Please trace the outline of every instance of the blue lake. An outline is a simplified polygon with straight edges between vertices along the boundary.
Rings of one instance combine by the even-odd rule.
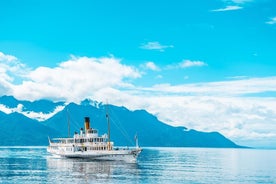
[[[137,164],[128,164],[121,162],[97,162],[78,159],[67,159],[54,157],[48,154],[45,147],[0,147],[0,183],[67,183],[148,183],[209,183],[231,183],[235,184],[242,183],[276,183],[276,150],[240,149],[218,149],[196,148],[145,148],[139,158]]]

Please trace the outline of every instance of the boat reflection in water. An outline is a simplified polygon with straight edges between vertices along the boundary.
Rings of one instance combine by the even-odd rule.
[[[47,158],[47,167],[50,172],[48,176],[48,181],[54,181],[57,183],[61,182],[64,183],[78,183],[82,182],[87,183],[97,180],[97,182],[101,182],[105,183],[108,182],[112,182],[115,177],[117,182],[119,177],[123,181],[127,181],[127,180],[131,181],[135,180],[139,178],[140,172],[139,165],[136,163],[128,163],[117,161],[95,161],[88,159],[68,159],[59,157],[49,156]]]

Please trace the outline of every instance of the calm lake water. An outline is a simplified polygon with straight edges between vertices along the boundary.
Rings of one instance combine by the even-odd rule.
[[[231,183],[235,184],[242,183],[276,183],[276,150],[237,149],[217,149],[195,148],[145,148],[139,158],[137,164],[128,164],[121,162],[97,162],[78,159],[66,159],[54,157],[48,154],[45,147],[0,147],[0,183],[65,183],[79,183],[140,183],[209,183]]]

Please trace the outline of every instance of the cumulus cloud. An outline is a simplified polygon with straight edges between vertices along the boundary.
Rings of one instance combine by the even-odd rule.
[[[144,65],[143,63],[143,68],[155,71],[160,71],[160,69],[154,62],[150,61],[148,63],[147,61]]]
[[[21,79],[25,74],[27,70],[28,72],[28,68],[23,64],[14,56],[2,53],[1,51],[0,53],[0,94],[7,93],[11,93],[12,85],[12,83],[19,82],[15,80],[17,79]]]
[[[226,8],[221,8],[212,10],[213,12],[217,12],[230,11],[242,9],[244,7],[233,5],[234,6],[229,5],[229,6],[224,7]]]
[[[10,62],[16,60],[18,59],[14,56],[2,53],[1,51],[0,53],[0,61],[8,61]]]
[[[40,67],[25,73],[25,75],[20,84],[15,84],[7,71],[12,70],[13,66],[5,65],[7,69],[3,71],[0,75],[7,77],[4,81],[0,79],[0,86],[3,88],[2,93],[9,91],[7,95],[12,95],[20,99],[27,99],[32,100],[44,98],[50,99],[72,101],[78,101],[88,97],[94,97],[94,94],[104,89],[121,89],[133,86],[127,81],[140,77],[141,75],[138,70],[133,67],[121,64],[121,60],[111,57],[96,58],[80,57],[73,57],[69,60],[61,63],[57,66],[53,68],[45,67]]]
[[[270,25],[275,24],[276,24],[276,17],[271,18],[268,22],[267,20],[266,24],[272,24]]]
[[[175,46],[171,45],[163,45],[158,42],[150,42],[143,44],[139,47],[142,49],[151,50],[157,50],[161,52],[162,52],[166,51],[164,50],[168,48],[172,48]]]
[[[11,55],[5,54],[1,52],[0,53],[0,68],[1,68],[0,72],[4,73],[7,72],[11,72],[8,74],[15,74],[19,76],[19,75],[23,76],[23,75],[28,68],[27,68],[25,64],[21,63],[16,57]]]

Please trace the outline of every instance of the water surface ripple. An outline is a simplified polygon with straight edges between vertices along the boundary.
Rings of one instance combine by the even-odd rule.
[[[139,158],[137,164],[129,164],[122,162],[111,162],[107,161],[99,162],[81,159],[68,159],[51,156],[46,152],[46,147],[0,147],[0,183],[26,183],[30,184],[35,183],[175,183],[194,183],[198,184],[211,183],[231,183],[235,184],[256,183],[276,183],[276,150],[238,149],[218,149],[196,148],[145,148]]]

